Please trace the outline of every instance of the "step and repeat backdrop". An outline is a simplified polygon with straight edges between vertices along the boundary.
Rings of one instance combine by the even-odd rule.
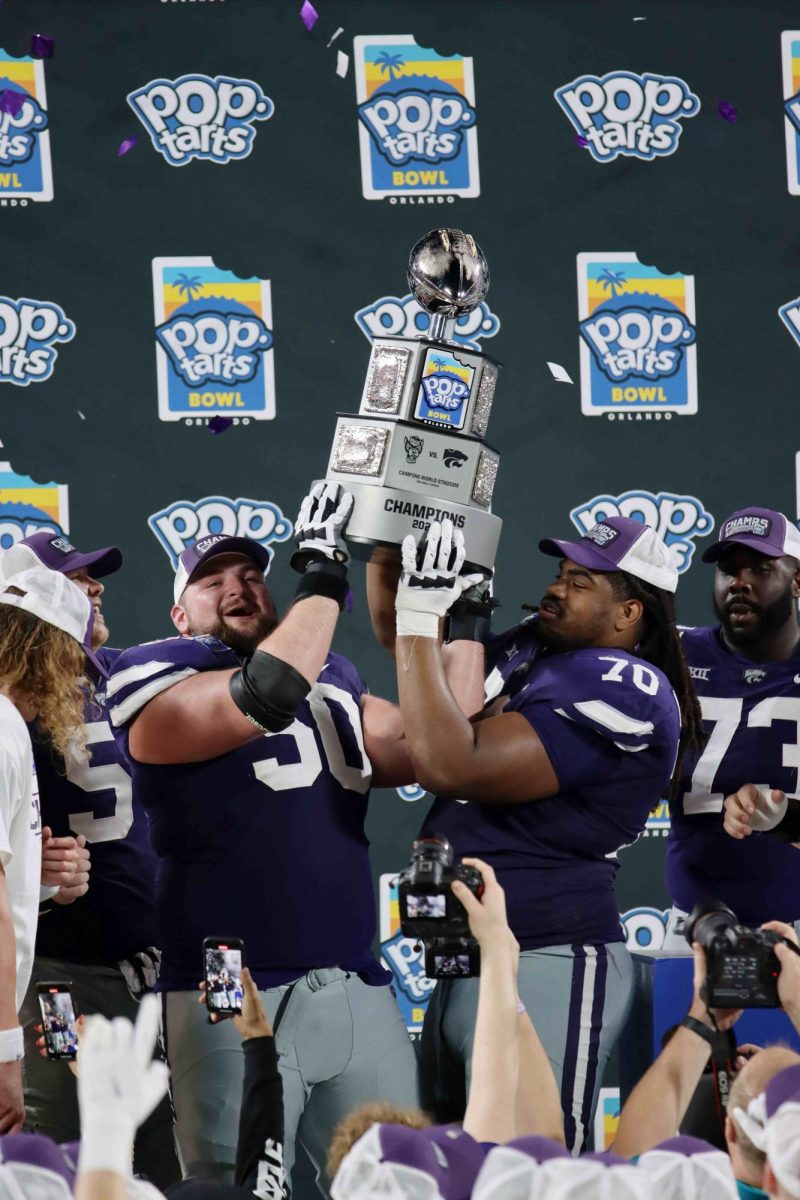
[[[484,349],[503,363],[487,437],[502,457],[492,508],[505,521],[495,577],[501,627],[544,592],[552,568],[535,548],[540,535],[568,536],[617,511],[653,523],[669,544],[681,575],[679,617],[689,625],[711,622],[711,570],[698,560],[705,540],[728,511],[752,503],[796,514],[800,338],[800,21],[795,5],[625,0],[592,3],[460,0],[6,0],[0,8],[0,545],[42,528],[58,529],[82,547],[119,543],[126,566],[108,582],[107,605],[115,645],[169,635],[170,579],[182,547],[206,532],[244,533],[270,546],[272,590],[284,605],[294,589],[288,565],[294,516],[309,481],[325,472],[337,412],[357,410],[372,335],[425,333],[429,319],[409,293],[404,272],[409,249],[431,228],[450,225],[470,232],[488,257],[492,285],[484,303],[456,325],[462,346]],[[410,1029],[418,1030],[430,990],[417,953],[399,934],[392,878],[404,862],[429,800],[417,787],[373,795],[369,825],[380,904],[380,937]],[[621,852],[620,901],[630,946],[659,946],[668,900],[660,878],[669,811],[661,806],[638,845]],[[380,695],[394,696],[393,667],[370,636],[361,565],[354,566],[354,610],[342,618],[336,641]]]

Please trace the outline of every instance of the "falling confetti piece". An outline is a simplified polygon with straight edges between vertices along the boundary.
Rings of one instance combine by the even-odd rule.
[[[40,34],[34,33],[31,38],[30,56],[37,58],[52,58],[54,53],[55,39]]]
[[[647,19],[646,17],[638,16],[639,17],[634,17],[633,20],[635,22],[641,21],[645,21]]]
[[[78,415],[79,416],[81,420],[86,420],[85,416],[81,410],[76,410]]]
[[[233,419],[229,417],[219,416],[215,416],[209,420],[207,427],[210,432],[216,435],[224,432],[233,425]]]
[[[547,365],[556,381],[572,384],[573,382],[565,369],[557,363],[549,362],[548,360]]]
[[[326,45],[326,48],[330,48],[335,40],[344,32],[343,27],[338,27]]]
[[[347,596],[345,600],[345,608],[348,613],[352,613],[354,601],[353,594],[352,590],[349,590]]]
[[[576,134],[574,138],[575,142],[579,145],[583,147],[588,147],[589,143],[587,140],[580,135]]]
[[[134,136],[123,140],[120,144],[118,150],[118,156],[123,156],[136,146],[138,141],[138,137]]]
[[[345,53],[341,51],[338,51],[337,56],[337,62],[336,73],[340,78],[344,78],[347,74],[349,66],[349,56]]]
[[[731,123],[735,123],[738,118],[738,111],[735,107],[724,101],[720,101],[718,105],[718,112],[723,118]]]
[[[23,105],[25,97],[24,93],[10,89],[6,89],[0,92],[0,112],[6,113],[13,116],[17,115],[20,111]]]
[[[319,19],[319,15],[310,0],[304,0],[300,13],[301,19],[309,33]]]

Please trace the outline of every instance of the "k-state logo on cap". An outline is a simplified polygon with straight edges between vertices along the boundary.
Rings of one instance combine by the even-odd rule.
[[[49,543],[52,547],[65,555],[75,551],[75,547],[71,544],[67,538],[63,537],[54,537]]]
[[[194,549],[200,553],[203,553],[221,541],[226,540],[226,535],[218,535],[201,540],[196,543]]]
[[[747,516],[734,519],[726,523],[722,540],[744,533],[759,537],[766,537],[770,534],[772,523],[771,519],[755,516]]]
[[[619,532],[606,524],[598,523],[590,530],[581,536],[583,539],[592,541],[600,547],[605,547],[611,543],[619,536]]]

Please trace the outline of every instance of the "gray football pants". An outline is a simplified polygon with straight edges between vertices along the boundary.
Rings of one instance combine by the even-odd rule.
[[[25,1130],[46,1134],[59,1143],[78,1141],[80,1133],[76,1080],[65,1061],[52,1061],[39,1056],[34,1025],[42,1023],[35,986],[38,981],[70,981],[76,1015],[99,1013],[109,1018],[121,1015],[136,1021],[138,1003],[131,995],[120,971],[114,968],[71,963],[37,956],[34,963],[31,981],[20,1012],[20,1020],[24,1030],[25,1056],[23,1065],[26,1112]],[[136,1169],[163,1191],[182,1177],[175,1144],[172,1108],[168,1095],[142,1126],[136,1138],[134,1161]]]
[[[372,987],[336,967],[312,971],[295,983],[275,1036],[284,1093],[284,1163],[288,1174],[294,1164],[296,1137],[300,1140],[317,1170],[319,1185],[325,1189],[324,1166],[331,1134],[338,1121],[361,1103],[379,1099],[402,1105],[418,1104],[416,1054],[389,986]],[[211,1025],[194,992],[169,992],[164,998],[165,1042],[171,1070],[178,1142],[188,1174],[232,1183],[244,1069],[241,1039],[230,1020]],[[260,992],[271,1022],[290,984]]]
[[[605,1066],[627,1018],[633,994],[633,965],[624,942],[598,945],[562,945],[521,953],[518,980],[519,992],[548,1057],[560,1087],[567,1145],[575,1155],[588,1148],[591,1126]],[[469,1084],[479,982],[477,978],[440,982],[434,991],[424,1022],[433,1022],[433,1037],[443,1036],[450,1052],[465,1064]]]

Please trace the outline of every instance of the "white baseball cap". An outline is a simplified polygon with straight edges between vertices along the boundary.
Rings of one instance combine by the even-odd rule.
[[[595,572],[624,571],[661,589],[673,593],[677,590],[678,574],[668,547],[653,528],[632,518],[614,516],[599,522],[577,540],[541,539],[539,549],[546,554],[571,560]]]
[[[94,620],[94,610],[90,600],[75,583],[62,574],[44,567],[32,567],[14,575],[10,580],[4,580],[0,586],[0,603],[22,609],[67,633],[81,646],[87,658],[103,678],[107,677],[107,671],[92,650],[92,632]]]

